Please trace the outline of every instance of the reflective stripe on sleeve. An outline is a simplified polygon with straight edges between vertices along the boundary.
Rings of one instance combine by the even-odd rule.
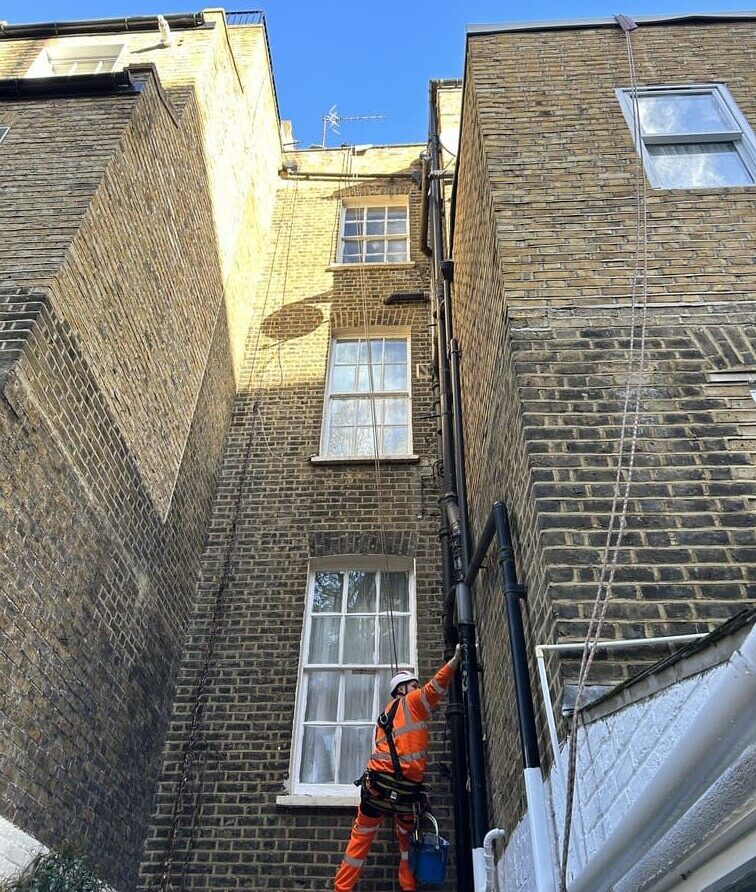
[[[348,864],[349,866],[357,868],[361,868],[364,863],[364,859],[360,859],[354,858],[346,854],[343,858],[344,863]]]

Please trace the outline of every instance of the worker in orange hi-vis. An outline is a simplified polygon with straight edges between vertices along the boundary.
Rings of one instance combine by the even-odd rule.
[[[400,850],[399,881],[401,890],[416,890],[415,880],[409,865],[409,840],[414,821],[413,806],[421,800],[429,737],[427,721],[446,691],[461,660],[461,646],[457,645],[453,658],[443,666],[427,684],[420,688],[418,680],[411,671],[401,670],[391,680],[391,701],[377,720],[373,751],[361,781],[361,800],[344,857],[335,877],[334,892],[349,892],[355,888],[375,834],[385,817],[391,814]]]

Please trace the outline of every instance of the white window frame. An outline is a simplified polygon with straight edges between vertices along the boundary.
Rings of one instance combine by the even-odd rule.
[[[325,386],[325,392],[321,430],[320,456],[335,461],[374,460],[374,453],[349,455],[334,455],[328,451],[331,423],[331,406],[334,399],[363,398],[371,396],[370,392],[352,391],[331,395],[331,381],[335,359],[335,346],[338,341],[366,338],[366,334],[371,339],[380,338],[401,339],[407,342],[407,384],[406,391],[374,391],[372,395],[375,399],[390,398],[407,398],[407,451],[403,453],[387,454],[379,453],[379,459],[388,461],[413,457],[412,397],[412,354],[411,331],[408,327],[376,326],[368,329],[345,329],[336,331],[330,340]]]
[[[290,792],[295,796],[333,798],[343,802],[344,797],[355,798],[355,784],[306,784],[299,781],[304,735],[306,707],[306,673],[321,668],[330,668],[333,664],[309,664],[307,660],[312,617],[313,613],[311,607],[314,590],[315,574],[320,571],[408,572],[409,626],[409,664],[400,663],[400,668],[408,666],[414,669],[417,665],[417,613],[416,609],[415,564],[413,559],[395,556],[376,556],[352,555],[314,559],[310,562],[302,637],[301,642],[290,766]],[[378,701],[380,686],[376,685],[374,695],[374,718],[376,718],[386,704]],[[341,671],[368,668],[366,664],[350,664],[340,666]],[[390,664],[375,664],[374,669],[391,669]],[[340,647],[343,647],[343,634],[340,638]],[[339,705],[340,710],[342,697],[340,692]]]
[[[111,44],[93,43],[81,44],[67,41],[53,46],[43,48],[29,69],[26,76],[31,78],[54,77],[68,77],[77,74],[76,67],[78,63],[99,60],[100,66],[95,74],[108,73],[118,70],[122,65],[126,48],[125,44]],[[52,67],[57,64],[69,64],[74,66],[73,70],[63,73],[56,73]]]
[[[756,136],[726,86],[720,83],[705,83],[701,84],[646,86],[637,88],[637,96],[710,94],[726,116],[730,118],[734,126],[732,130],[701,133],[695,132],[671,135],[653,135],[645,136],[641,133],[635,134],[633,88],[619,88],[615,92],[638,151],[641,155],[648,180],[654,188],[697,189],[720,188],[743,188],[739,186],[694,186],[672,187],[662,185],[656,176],[646,146],[651,145],[677,145],[693,143],[711,143],[732,142],[747,171],[756,183]]]
[[[379,196],[364,196],[343,199],[340,212],[339,235],[337,262],[342,265],[353,267],[379,267],[389,265],[406,264],[411,262],[410,251],[410,226],[409,199],[407,195],[383,195]],[[344,255],[344,249],[345,241],[367,241],[370,237],[366,234],[354,238],[345,236],[346,211],[350,209],[361,208],[389,207],[390,206],[402,206],[406,212],[406,232],[403,239],[405,244],[405,260],[391,260],[385,259],[379,262],[357,262],[345,260]],[[391,241],[402,241],[402,238],[392,238]]]

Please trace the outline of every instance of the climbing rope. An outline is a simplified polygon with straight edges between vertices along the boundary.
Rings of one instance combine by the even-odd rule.
[[[640,117],[637,76],[631,34],[635,24],[619,22],[625,36],[628,65],[630,74],[633,117],[633,138],[636,145],[635,183],[636,205],[636,236],[635,261],[632,279],[628,368],[619,444],[617,469],[614,484],[611,513],[603,552],[600,576],[582,656],[569,739],[568,768],[562,854],[560,868],[560,892],[567,892],[567,870],[576,780],[577,742],[579,726],[579,714],[588,677],[595,654],[595,644],[600,638],[612,591],[626,525],[629,496],[635,464],[646,356],[648,289],[648,245],[647,190],[640,145]],[[635,335],[639,279],[641,284],[641,322],[636,372]],[[623,467],[630,404],[634,394],[632,425],[626,468]],[[618,513],[623,471],[625,469],[625,484]]]
[[[358,265],[362,311],[363,332],[366,348],[374,460],[374,480],[381,545],[382,565],[381,594],[384,592],[384,584],[388,568],[388,562],[384,513],[385,508],[382,487],[382,472],[380,458],[380,447],[376,405],[376,394],[373,369],[372,347],[370,333],[367,287],[363,257],[363,262]],[[385,587],[388,594],[386,611],[391,649],[391,660],[392,674],[397,673],[399,660],[396,640],[394,598],[391,585]],[[354,150],[352,146],[347,150],[349,159],[347,168],[348,178],[354,186],[360,179],[353,171],[353,160]],[[365,218],[360,226],[366,226]],[[358,369],[359,367],[359,347],[358,349]]]
[[[232,572],[232,559],[235,552],[243,499],[247,487],[255,438],[256,420],[260,420],[265,440],[267,439],[259,410],[259,403],[264,384],[264,375],[260,375],[258,384],[250,399],[253,421],[247,438],[239,483],[235,495],[230,528],[219,581],[210,621],[210,626],[201,667],[195,688],[190,725],[182,756],[180,776],[175,793],[169,830],[163,861],[148,888],[166,892],[175,888],[183,892],[187,868],[195,845],[201,810],[207,752],[200,752],[205,708],[210,678],[220,634],[223,627],[227,591]],[[190,808],[191,818],[178,886],[174,886],[174,877],[179,827]],[[250,362],[240,384],[240,392],[251,391],[258,360],[261,337],[261,326],[259,324]],[[261,314],[260,321],[265,320],[283,225],[279,225],[276,233]],[[295,190],[291,209],[289,209],[288,194],[283,203],[282,217],[293,213],[296,196]],[[287,233],[290,244],[293,221]],[[285,255],[288,263],[289,245]],[[192,779],[196,788],[192,792]]]

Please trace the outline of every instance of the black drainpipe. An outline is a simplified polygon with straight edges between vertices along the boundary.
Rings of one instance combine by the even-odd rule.
[[[453,321],[451,309],[451,292],[452,264],[445,259],[440,180],[440,149],[435,110],[435,85],[431,82],[429,118],[429,206],[433,261],[434,301],[437,332],[437,355],[439,382],[439,396],[443,465],[443,495],[442,512],[448,525],[452,559],[453,585],[446,591],[445,608],[447,629],[456,607],[457,631],[463,651],[461,678],[471,807],[469,844],[456,843],[459,864],[466,857],[466,879],[458,881],[458,889],[467,891],[473,888],[472,850],[477,850],[476,859],[481,861],[483,840],[488,828],[487,800],[475,628],[469,588],[465,582],[469,553],[469,529],[465,487],[461,503],[458,488],[459,473],[464,474],[464,466],[458,367],[459,352],[453,337]],[[450,373],[449,345],[452,345],[455,374]],[[467,818],[455,810],[455,825]],[[454,788],[461,786],[462,778],[454,778]]]
[[[450,658],[459,639],[454,619],[454,565],[450,530],[444,499],[450,485],[450,470],[453,466],[453,456],[450,446],[449,380],[445,346],[444,321],[439,309],[438,293],[434,291],[432,295],[432,319],[435,336],[432,340],[435,402],[438,413],[437,440],[437,452],[441,462],[441,472],[439,476],[440,539],[442,550],[443,619],[443,629],[446,658]],[[472,868],[469,799],[467,789],[467,759],[461,673],[455,673],[454,680],[449,689],[446,712],[451,758],[451,780],[454,814],[456,879],[458,892],[469,892],[474,885]],[[430,181],[426,175],[431,162],[425,158],[423,169],[423,201],[424,233],[423,242],[427,242]],[[434,285],[438,276],[434,263]],[[426,246],[425,253],[432,256],[432,251]]]
[[[541,767],[534,708],[529,676],[527,652],[520,605],[520,600],[525,597],[526,589],[518,582],[508,515],[504,502],[497,501],[493,506],[470,563],[466,579],[468,585],[473,586],[483,560],[495,536],[498,547],[498,560],[501,570],[501,583],[504,596],[517,705],[519,730],[524,769]]]

